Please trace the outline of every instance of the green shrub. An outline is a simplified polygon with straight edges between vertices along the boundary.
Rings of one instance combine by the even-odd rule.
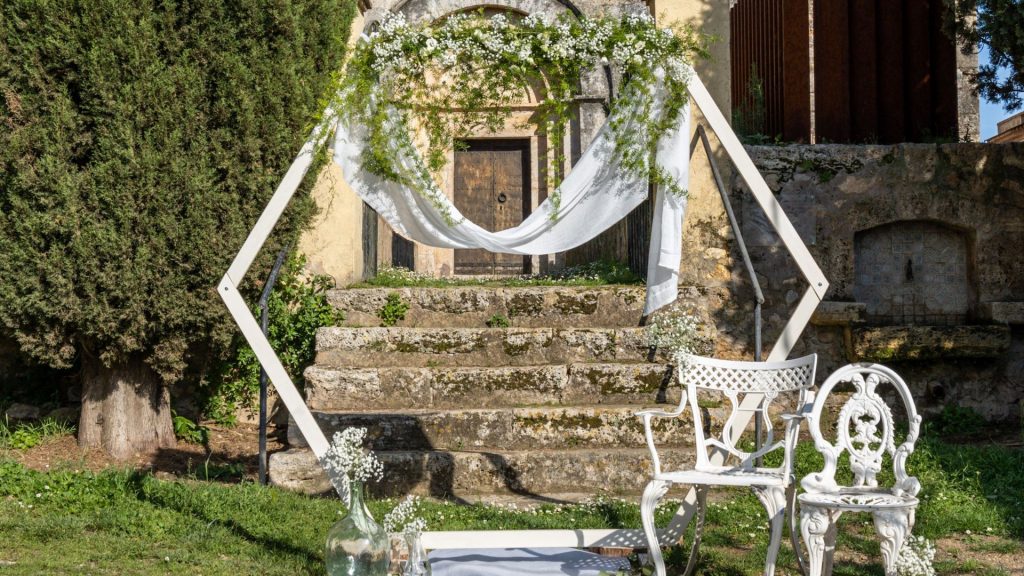
[[[345,315],[327,302],[326,293],[334,284],[329,276],[316,275],[304,278],[302,271],[305,264],[305,257],[296,254],[287,261],[268,300],[268,339],[289,374],[300,389],[304,386],[303,371],[313,362],[315,354],[315,337],[317,328],[339,324]],[[237,337],[234,355],[225,361],[205,384],[205,416],[221,424],[234,424],[237,408],[245,408],[255,412],[258,400],[260,364],[252,350],[242,338]],[[259,307],[254,307],[254,314],[259,317]]]
[[[377,314],[381,321],[381,325],[385,327],[395,326],[399,322],[405,319],[406,314],[409,309],[409,305],[401,299],[400,294],[392,292],[387,295],[385,304],[379,309]]]
[[[177,439],[193,444],[199,444],[206,445],[209,438],[209,429],[197,423],[186,417],[174,413],[172,417],[174,432]]]
[[[349,0],[206,0],[199,2],[96,0],[14,0],[0,2],[0,255],[0,328],[14,336],[24,354],[56,368],[82,363],[83,397],[101,399],[114,397],[100,392],[104,382],[116,381],[137,391],[126,398],[162,398],[160,386],[181,380],[187,368],[228,347],[237,332],[214,288],[320,115],[342,60],[356,3]],[[314,205],[307,192],[317,173],[314,168],[268,245],[282,246],[308,222]],[[124,427],[131,443],[171,426],[169,411],[153,407],[154,422],[132,422]],[[253,277],[264,277],[274,254],[268,249],[252,269]],[[114,418],[91,418],[81,424],[91,432]],[[103,402],[99,411],[118,409]]]

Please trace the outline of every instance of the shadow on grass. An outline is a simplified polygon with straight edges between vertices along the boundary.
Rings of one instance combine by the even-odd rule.
[[[323,559],[318,549],[314,551],[297,543],[288,541],[280,537],[259,533],[250,526],[245,525],[230,516],[234,514],[243,515],[242,507],[224,506],[225,502],[212,497],[196,496],[188,494],[174,483],[153,483],[154,479],[148,472],[133,472],[128,475],[126,488],[130,488],[139,501],[191,518],[208,526],[215,526],[225,529],[240,539],[277,555],[288,556],[298,561],[311,566],[322,566]],[[264,526],[265,531],[272,532],[274,526]],[[281,529],[282,535],[289,534],[291,530]],[[175,452],[172,450],[164,450],[160,452]]]

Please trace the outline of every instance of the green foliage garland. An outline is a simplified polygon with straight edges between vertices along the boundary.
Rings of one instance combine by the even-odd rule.
[[[448,152],[457,147],[460,139],[503,128],[513,105],[523,102],[532,86],[538,94],[539,106],[530,121],[548,136],[549,188],[557,219],[557,179],[565,167],[563,139],[573,111],[583,72],[604,64],[611,65],[625,80],[618,96],[611,102],[610,121],[619,162],[627,170],[645,176],[677,193],[684,193],[652,159],[658,139],[674,126],[687,100],[686,82],[691,59],[706,55],[706,39],[690,27],[658,28],[649,14],[633,13],[620,18],[576,18],[566,14],[550,21],[533,14],[515,22],[503,13],[488,18],[479,13],[453,15],[438,25],[410,26],[401,14],[389,15],[355,50],[343,77],[339,106],[342,119],[350,125],[367,127],[367,143],[362,160],[365,169],[386,179],[402,183],[426,198],[451,221],[433,177],[446,165]],[[659,106],[655,93],[658,82],[664,89],[663,105]],[[424,143],[425,152],[420,163],[415,143]],[[414,164],[397,161],[404,157]]]

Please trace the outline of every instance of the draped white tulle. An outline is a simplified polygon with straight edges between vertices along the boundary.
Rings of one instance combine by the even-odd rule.
[[[527,255],[544,255],[565,251],[587,242],[623,218],[648,197],[648,179],[622,168],[614,152],[614,139],[611,127],[606,123],[559,187],[561,201],[554,219],[550,199],[543,202],[517,227],[491,233],[463,217],[452,203],[437,189],[432,190],[447,212],[439,211],[433,202],[402,184],[384,179],[362,168],[361,161],[366,134],[365,127],[338,123],[333,154],[351,188],[389,223],[395,232],[411,240],[435,247],[460,249],[481,248],[492,252]],[[666,192],[658,186],[649,252],[645,315],[675,300],[681,255],[682,223],[686,207],[686,197]],[[690,116],[688,104],[675,129],[664,135],[658,145],[656,160],[684,191],[688,187]],[[398,165],[411,170],[418,162],[396,151]]]

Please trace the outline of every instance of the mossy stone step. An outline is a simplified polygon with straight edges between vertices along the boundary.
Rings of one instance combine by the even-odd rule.
[[[346,326],[377,326],[381,325],[380,312],[390,294],[397,294],[409,307],[404,319],[396,325],[411,327],[484,327],[489,319],[496,316],[508,319],[513,327],[544,327],[562,325],[584,328],[595,327],[622,327],[637,326],[642,314],[645,295],[644,286],[573,287],[552,286],[548,287],[459,287],[437,288],[369,288],[333,290],[328,293],[328,302],[346,313]]]
[[[638,448],[646,445],[641,419],[634,414],[643,406],[601,406],[550,407],[546,406],[497,409],[431,410],[340,412],[313,411],[313,415],[329,439],[337,431],[352,427],[365,427],[368,431],[368,447],[375,450],[520,450],[592,447],[599,448]],[[690,446],[693,438],[692,417],[686,411],[681,417],[655,420],[655,440],[661,446]],[[712,421],[720,427],[724,414],[719,419],[720,408],[710,411]],[[289,435],[291,445],[300,445],[302,440]]]
[[[307,403],[313,410],[340,410],[489,407],[547,404],[569,405],[580,404],[678,402],[680,391],[672,365],[651,363],[578,363],[566,365],[491,367],[409,367],[339,368],[312,366],[305,371],[305,388]]]
[[[316,364],[323,367],[364,368],[383,366],[427,367],[432,366],[521,366],[591,362],[641,362],[652,360],[666,361],[664,354],[653,359],[643,328],[451,328],[364,328],[326,327],[318,330],[316,337]]]
[[[613,495],[638,495],[650,477],[651,467],[649,452],[644,448],[611,449],[581,448],[572,450],[486,451],[385,451],[377,454],[384,465],[384,479],[370,486],[370,492],[377,496],[397,497],[410,493],[441,498],[461,498],[477,499],[479,495],[538,495],[568,492]],[[273,485],[310,494],[324,494],[332,491],[326,476],[308,449],[294,449],[270,455],[270,480]],[[658,452],[666,469],[692,465],[696,453],[690,448],[670,449]]]

